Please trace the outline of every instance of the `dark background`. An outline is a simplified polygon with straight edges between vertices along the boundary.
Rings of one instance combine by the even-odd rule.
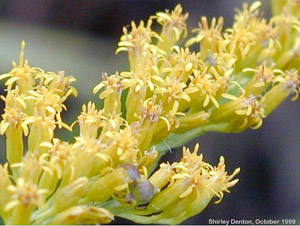
[[[65,70],[67,74],[74,75],[77,79],[76,86],[79,91],[79,99],[72,98],[68,101],[69,111],[64,117],[66,122],[72,123],[80,111],[80,105],[91,99],[100,104],[96,96],[92,96],[91,90],[100,80],[102,72],[112,73],[117,70],[127,70],[127,56],[123,53],[118,55],[114,54],[119,38],[122,33],[122,27],[128,25],[132,19],[137,22],[141,19],[145,20],[154,13],[166,9],[171,9],[179,2],[183,5],[185,12],[189,12],[188,27],[193,28],[197,27],[200,16],[224,16],[227,27],[232,23],[234,8],[241,8],[243,0],[195,0],[191,1],[135,0],[118,1],[114,0],[90,0],[82,1],[50,0],[38,1],[28,0],[20,1],[0,1],[0,74],[10,71],[11,60],[18,60],[19,45],[22,40],[27,41],[26,56],[32,66],[38,66],[49,71]],[[208,224],[208,219],[296,219],[300,223],[300,101],[292,102],[288,100],[266,119],[263,127],[257,131],[249,130],[241,134],[231,134],[209,133],[190,142],[187,146],[192,146],[197,142],[201,142],[201,150],[206,160],[212,164],[217,164],[219,156],[224,155],[230,172],[237,167],[241,167],[242,171],[238,176],[241,180],[224,199],[219,206],[211,203],[201,214],[184,222],[186,224]],[[164,160],[178,160],[181,155],[180,150],[173,150],[172,154],[165,155]],[[5,144],[2,136],[0,142],[0,161],[4,161]],[[263,8],[266,17],[270,17],[269,0],[263,0]],[[64,131],[58,131],[57,135],[71,141],[71,136],[65,136]],[[131,223],[118,218],[114,224]],[[2,81],[1,83],[1,94],[5,93]],[[0,107],[3,110],[3,102]]]

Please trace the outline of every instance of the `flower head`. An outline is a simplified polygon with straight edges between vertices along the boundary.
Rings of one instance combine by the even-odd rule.
[[[9,88],[7,89],[12,89],[12,88],[15,83],[17,84],[19,88],[21,93],[25,93],[27,91],[32,89],[35,84],[34,78],[35,74],[38,71],[34,68],[30,67],[27,60],[24,61],[24,57],[25,41],[21,41],[21,51],[19,57],[19,62],[18,66],[15,62],[12,63],[13,67],[13,69],[8,73],[0,76],[0,80],[7,78],[10,78],[6,81],[5,85]]]
[[[187,33],[187,29],[185,21],[186,21],[188,17],[188,13],[183,14],[183,9],[179,3],[170,13],[169,11],[156,13],[156,16],[153,16],[162,27],[161,38],[160,42],[158,44],[159,47],[167,52],[170,52],[170,48],[174,46],[180,39],[186,37]]]
[[[103,115],[103,110],[97,110],[96,107],[95,103],[90,102],[86,105],[82,105],[82,112],[78,117],[78,121],[80,128],[80,135],[84,137],[87,136],[87,137],[96,138],[98,134],[98,130],[102,125],[103,127],[103,121],[105,118]]]
[[[6,204],[5,209],[5,211],[9,211],[14,210],[17,206],[21,206],[25,209],[29,209],[33,210],[32,208],[43,205],[42,199],[43,201],[43,195],[48,191],[44,190],[40,190],[36,185],[26,182],[23,178],[19,178],[16,183],[16,185],[11,185],[7,187],[8,191],[12,192],[10,201]]]
[[[21,42],[20,64],[13,63],[13,69],[0,77],[6,80],[7,92],[6,97],[0,96],[6,104],[0,125],[0,134],[5,134],[7,163],[0,167],[0,213],[6,223],[11,225],[18,224],[100,224],[109,223],[115,215],[129,219],[138,223],[177,224],[203,211],[216,196],[216,203],[220,203],[226,193],[239,181],[233,178],[240,172],[239,167],[230,174],[225,170],[225,160],[222,155],[216,167],[205,162],[202,154],[198,154],[199,143],[191,150],[184,146],[182,160],[172,163],[163,163],[155,170],[157,162],[164,152],[178,146],[199,135],[209,131],[228,132],[241,132],[250,127],[256,129],[261,126],[265,117],[292,94],[292,100],[298,99],[300,90],[299,68],[300,62],[300,22],[299,5],[286,0],[273,0],[274,11],[279,14],[269,20],[264,19],[259,11],[260,1],[249,6],[245,4],[242,10],[238,11],[232,28],[223,30],[224,18],[213,18],[210,23],[208,18],[202,17],[195,35],[182,46],[183,39],[187,36],[187,15],[179,4],[171,11],[160,12],[150,18],[147,22],[131,23],[131,28],[123,28],[123,33],[116,52],[124,51],[128,53],[130,66],[128,70],[110,75],[104,73],[101,81],[92,91],[105,103],[97,110],[97,103],[90,102],[82,107],[82,111],[73,125],[78,122],[80,131],[69,144],[55,137],[55,128],[72,129],[62,121],[61,115],[65,107],[66,99],[71,95],[77,96],[77,90],[70,85],[76,80],[71,76],[65,76],[64,71],[46,72],[39,68],[29,66],[28,61],[24,59],[25,42]],[[163,28],[159,34],[152,29],[152,21],[156,22]],[[189,46],[198,42],[200,49],[192,50]]]
[[[180,162],[176,162],[171,165],[169,164],[162,164],[157,172],[150,178],[150,182],[161,189],[159,193],[155,195],[145,209],[140,211],[132,211],[134,212],[127,217],[138,222],[147,223],[149,222],[163,224],[163,223],[174,224],[181,222],[186,219],[201,212],[211,200],[215,196],[220,199],[215,203],[219,203],[223,197],[225,192],[229,192],[229,188],[235,185],[238,181],[238,179],[232,180],[240,170],[238,167],[230,176],[226,171],[224,157],[221,157],[217,166],[213,167],[209,164],[203,161],[203,155],[198,155],[199,145],[198,143],[192,152],[187,148],[183,148],[183,156]]]

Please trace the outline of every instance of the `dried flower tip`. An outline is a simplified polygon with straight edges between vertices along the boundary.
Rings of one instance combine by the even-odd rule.
[[[300,77],[297,70],[292,70],[290,71],[286,71],[285,74],[284,80],[283,80],[278,77],[279,81],[278,79],[279,83],[281,80],[284,84],[285,82],[285,87],[289,90],[291,94],[294,94],[294,97],[291,99],[294,101],[298,99],[300,91]]]
[[[161,105],[157,104],[156,105],[156,101],[157,97],[156,96],[152,96],[154,97],[147,99],[144,103],[140,114],[142,115],[140,116],[142,121],[148,120],[153,123],[158,121],[163,111],[163,107]]]
[[[122,77],[120,77],[118,72],[116,72],[116,74],[108,76],[107,73],[103,73],[102,76],[103,80],[93,89],[93,92],[94,94],[101,90],[101,89],[105,87],[106,89],[99,94],[99,98],[102,99],[106,98],[106,97],[112,93],[120,93],[123,89],[122,81]]]

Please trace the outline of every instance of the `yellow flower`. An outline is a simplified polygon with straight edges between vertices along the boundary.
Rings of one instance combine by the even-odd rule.
[[[31,68],[29,65],[27,60],[26,59],[24,63],[24,53],[25,43],[23,40],[21,43],[21,50],[19,58],[19,65],[18,65],[13,61],[12,66],[13,64],[13,69],[8,73],[0,76],[0,80],[7,78],[10,78],[6,81],[5,85],[8,87],[9,91],[13,86],[15,82],[19,88],[21,93],[26,93],[26,91],[31,90],[35,84],[34,77],[37,72],[36,68]]]
[[[175,52],[171,54],[168,60],[169,67],[166,67],[162,70],[168,71],[168,76],[172,78],[180,80],[184,82],[187,82],[189,76],[193,70],[197,68],[199,63],[198,54],[195,53],[190,51],[189,48],[180,48],[179,46],[175,46],[172,48]]]
[[[161,39],[159,40],[158,47],[169,53],[171,49],[171,47],[175,46],[178,41],[182,38],[186,37],[187,33],[187,29],[185,21],[186,21],[188,17],[188,13],[183,14],[183,9],[179,3],[170,13],[169,11],[156,13],[156,16],[153,16],[157,21],[160,25],[162,25]]]
[[[297,70],[293,70],[289,71],[286,71],[285,74],[284,80],[280,79],[278,81],[284,84],[285,84],[285,88],[291,93],[289,94],[294,94],[294,97],[291,99],[294,101],[298,99],[299,98],[300,88],[300,77]]]
[[[153,92],[155,85],[155,83],[164,82],[164,80],[159,76],[160,72],[158,71],[157,62],[153,63],[150,58],[146,58],[150,60],[146,60],[147,64],[138,66],[138,72],[122,72],[121,75],[124,79],[122,80],[125,86],[129,88],[126,104],[126,120],[130,123],[138,120],[138,115],[140,114],[142,106],[146,98],[147,92]]]
[[[75,206],[68,209],[54,216],[54,217],[49,223],[49,224],[54,225],[60,225],[65,224],[69,225],[84,224],[90,225],[99,224],[106,224],[110,223],[114,219],[113,215],[103,208],[99,208],[95,207],[81,205],[79,206]]]
[[[49,156],[50,158],[48,162],[47,162],[49,166],[54,172],[50,173],[50,175],[52,175],[57,174],[57,178],[60,179],[62,178],[63,174],[65,168],[70,165],[73,157],[72,154],[72,149],[71,151],[72,146],[66,142],[60,141],[60,140],[56,138],[52,140],[53,143],[48,142],[44,142],[39,145],[43,147],[50,149],[48,150]],[[47,179],[49,179],[48,175],[47,174]]]
[[[181,81],[174,78],[170,78],[170,76],[166,77],[164,86],[160,87],[157,87],[154,91],[154,93],[162,95],[161,96],[163,106],[166,106],[166,109],[171,109],[175,103],[181,101],[185,101],[190,102],[190,97],[188,94],[188,89],[186,92],[185,88],[187,87],[186,83],[182,82]]]
[[[48,217],[52,218],[61,212],[77,204],[79,201],[84,195],[85,194],[88,187],[88,179],[85,177],[80,177],[75,180],[67,185],[58,187],[56,192],[48,199],[46,204],[35,213],[39,213],[37,214],[36,214],[31,217],[31,221],[35,224],[42,224]]]
[[[108,131],[104,134],[105,138],[109,138],[105,141],[107,149],[106,148],[104,153],[108,154],[113,160],[113,162],[116,166],[121,163],[125,162],[133,164],[136,163],[136,159],[138,151],[139,151],[138,146],[138,142],[135,136],[134,131],[132,131],[131,127],[126,127],[117,132],[109,131]]]
[[[58,114],[64,109],[66,110],[66,108],[64,104],[63,106],[64,99],[63,99],[58,95],[44,86],[40,86],[42,87],[37,87],[37,89],[28,91],[28,95],[26,99],[34,101],[35,109],[36,107],[36,112],[40,115],[45,115],[47,116],[53,114],[53,115]]]
[[[156,148],[152,148],[152,149],[144,151],[142,154],[142,156],[138,158],[138,161],[139,169],[141,169],[143,173],[145,178],[148,178],[150,171],[152,168],[155,162],[158,158],[159,154],[157,150],[154,149]]]
[[[24,112],[26,105],[24,100],[24,96],[18,94],[19,92],[18,87],[14,90],[9,90],[7,94],[6,98],[2,97],[0,98],[5,101],[5,105],[4,114],[1,115],[3,119],[0,124],[0,134],[6,134],[6,156],[9,163],[16,163],[21,162],[22,159],[24,146],[23,141],[23,133],[26,137],[29,131],[28,126],[28,121],[27,123],[28,116]]]
[[[300,6],[298,1],[282,0],[273,0],[271,1],[272,5],[272,9],[273,15],[283,14],[286,15],[291,15],[291,14],[300,19]]]
[[[94,94],[101,90],[101,89],[105,87],[105,90],[100,93],[99,97],[100,99],[104,99],[104,113],[106,114],[110,113],[113,114],[117,114],[121,112],[121,99],[120,101],[122,91],[124,88],[123,81],[122,83],[122,78],[117,71],[116,74],[109,76],[105,73],[104,72],[102,76],[103,80],[92,90]]]
[[[146,27],[143,20],[140,23],[138,27],[134,22],[131,22],[131,30],[129,33],[126,27],[123,28],[123,33],[125,34],[121,36],[120,41],[118,44],[118,49],[116,50],[116,54],[117,53],[121,51],[128,51],[130,66],[131,70],[135,70],[137,65],[142,64],[143,60],[144,53],[148,51],[155,52],[159,51],[159,50],[155,45],[151,44],[153,38],[155,38],[159,40],[161,39],[159,35],[155,32],[151,30],[152,21],[150,18],[147,22]]]
[[[219,102],[218,104],[217,98],[219,98],[218,94],[222,87],[222,83],[217,81],[220,81],[226,79],[226,78],[221,77],[216,80],[211,74],[207,74],[206,71],[201,72],[198,70],[194,70],[193,75],[189,76],[191,81],[189,85],[189,88],[195,90],[195,92],[191,94],[192,99],[196,101],[196,103],[192,101],[193,105],[201,105],[201,107],[207,107],[211,101],[218,109],[219,105]]]
[[[70,156],[69,160],[70,160],[69,164],[64,168],[63,173],[63,179],[62,183],[66,184],[80,177],[87,177],[85,176],[91,177],[96,175],[100,173],[102,169],[108,165],[113,164],[112,157],[110,157],[109,152],[110,151],[104,152],[106,149],[106,145],[103,139],[103,142],[97,139],[84,137],[75,137],[75,143],[72,144],[70,151]]]
[[[159,189],[163,189],[170,181],[171,178],[175,173],[172,166],[171,166],[169,162],[165,163],[162,163],[159,165],[159,169],[155,171],[153,175],[149,178],[149,180],[153,185]]]
[[[254,74],[251,81],[246,85],[245,90],[247,95],[251,94],[254,95],[258,95],[262,94],[269,84],[273,83],[275,76],[275,74],[281,73],[281,71],[277,69],[274,69],[275,65],[275,64],[268,66],[264,63],[261,65],[259,65],[256,69],[246,68],[242,71],[245,72],[254,72]]]
[[[48,161],[45,162],[44,169],[45,170],[40,177],[39,182],[39,187],[43,189],[47,189],[50,196],[58,184],[58,181],[63,178],[71,180],[74,178],[75,171],[74,162],[75,157],[72,151],[72,146],[66,142],[61,141],[56,138],[52,140],[52,143],[48,142],[44,142],[40,144],[41,147],[48,148],[49,157]],[[71,175],[67,174],[71,171]]]
[[[95,138],[98,136],[98,129],[103,126],[103,121],[105,118],[103,115],[103,110],[97,110],[96,107],[95,103],[90,102],[86,105],[83,105],[81,114],[78,116],[78,120],[74,123],[78,122],[80,127],[80,135],[84,137]]]
[[[240,87],[243,94],[238,97],[225,93],[222,96],[231,101],[224,104],[218,109],[213,110],[210,119],[217,122],[224,122],[228,123],[227,132],[239,132],[251,127],[254,129],[258,129],[262,126],[263,120],[266,116],[265,115],[265,111],[261,103],[258,100],[262,97],[258,96],[255,96],[251,94],[248,96],[244,95],[246,94],[243,88]]]
[[[161,117],[160,117],[163,111],[163,107],[160,105],[155,103],[157,98],[158,97],[154,96],[153,97],[146,100],[143,104],[143,106],[140,113],[140,117],[141,123],[144,123],[146,119],[153,123],[157,122]]]
[[[212,166],[204,161],[203,156],[198,154],[199,144],[193,150],[183,147],[183,156],[179,162],[161,164],[155,172],[156,165],[166,149],[176,147],[200,134],[210,131],[227,132],[241,132],[250,127],[257,130],[262,124],[264,118],[289,96],[293,95],[292,100],[298,99],[300,90],[299,66],[300,62],[300,21],[299,6],[285,0],[278,0],[281,10],[275,6],[274,11],[282,13],[269,20],[262,18],[259,9],[261,2],[254,2],[250,7],[246,4],[237,14],[232,28],[223,31],[223,18],[212,18],[210,25],[206,17],[202,17],[195,36],[188,40],[184,49],[181,44],[187,33],[186,20],[188,16],[178,4],[173,11],[160,12],[150,18],[147,23],[131,24],[131,30],[124,28],[117,52],[128,51],[130,66],[129,70],[111,75],[103,74],[103,79],[93,90],[105,104],[100,110],[91,102],[83,106],[81,113],[71,127],[62,122],[61,113],[66,110],[65,101],[71,95],[77,96],[77,90],[70,84],[76,80],[62,71],[56,73],[30,67],[24,59],[24,42],[22,42],[19,64],[13,63],[13,69],[0,77],[6,79],[7,95],[0,98],[6,103],[0,126],[0,133],[6,135],[6,155],[8,163],[0,166],[0,213],[6,224],[89,224],[110,223],[114,215],[130,219],[138,223],[177,224],[203,211],[216,196],[216,203],[220,202],[227,191],[239,181],[233,177],[241,170],[236,168],[231,175],[226,172],[224,157],[221,156],[217,166]],[[69,129],[78,122],[81,131],[70,144],[55,137],[55,129],[63,127]],[[156,20],[162,28],[160,35],[152,30],[152,20]],[[200,50],[193,52],[188,46],[199,42]],[[23,156],[24,147],[28,152]]]
[[[52,90],[58,94],[61,98],[65,98],[65,99],[70,95],[72,94],[73,95],[76,97],[78,95],[77,90],[73,87],[69,85],[76,80],[74,77],[70,76],[65,76],[65,72],[64,71],[60,71],[57,73],[52,72],[44,73],[40,73],[39,75],[35,76],[35,79],[41,78],[39,79],[44,80],[44,85],[48,87],[50,91],[51,90]]]
[[[126,120],[123,118],[121,113],[117,114],[108,114],[103,120],[103,124],[102,131],[100,135],[100,136],[104,135],[106,131],[115,131],[115,132],[119,131],[121,127],[127,126],[128,124],[127,120]]]
[[[78,202],[85,194],[89,184],[88,182],[88,178],[84,177],[80,177],[57,191],[50,199],[51,199],[48,203],[49,206],[50,204],[50,211],[48,210],[47,209],[47,215],[48,213],[49,215],[51,210],[51,216],[58,212],[60,212],[73,206],[77,204]]]
[[[28,133],[28,129],[26,120],[28,117],[25,113],[24,114],[20,108],[18,108],[8,107],[4,109],[4,114],[2,115],[3,119],[1,122],[0,126],[1,130],[1,134],[4,134],[6,131],[7,133],[8,128],[22,128],[26,136]]]
[[[157,96],[153,96],[153,97],[146,100],[143,104],[140,114],[140,119],[136,124],[135,122],[135,127],[138,128],[139,132],[138,141],[139,139],[139,148],[141,151],[145,151],[149,148],[155,132],[155,128],[157,128],[159,124],[158,123],[160,119],[169,126],[169,121],[164,117],[162,116],[163,110],[163,108],[161,104],[156,104],[157,100]]]
[[[235,185],[238,181],[238,179],[232,180],[235,175],[239,173],[240,169],[237,169],[229,176],[225,170],[224,158],[220,156],[220,161],[216,168],[203,161],[203,156],[197,154],[199,148],[199,144],[197,144],[192,152],[187,148],[183,148],[183,156],[180,162],[173,163],[172,165],[166,164],[162,164],[157,172],[149,179],[151,183],[161,189],[159,193],[155,195],[145,209],[141,210],[134,210],[127,215],[123,214],[119,215],[139,223],[175,224],[179,223],[190,217],[199,213],[206,207],[213,197],[217,196],[220,199],[215,203],[219,203],[223,197],[223,192],[229,192],[229,188]]]
[[[0,182],[1,180],[0,187],[0,213],[5,222],[6,222],[8,216],[10,215],[5,211],[5,207],[6,203],[8,203],[10,199],[10,193],[7,189],[8,186],[12,185],[12,181],[10,179],[10,175],[8,171],[8,163],[4,163],[6,164],[0,165]]]
[[[158,123],[155,128],[154,132],[153,139],[150,144],[157,144],[162,141],[168,136],[170,132],[177,129],[180,125],[180,121],[185,115],[185,113],[179,111],[179,102],[175,101],[173,106],[172,109],[168,110],[166,109],[160,118],[163,119],[158,122]]]
[[[200,55],[202,60],[206,60],[209,55],[210,54],[214,53],[219,52],[219,45],[223,45],[224,39],[221,31],[222,31],[223,26],[224,22],[223,18],[221,16],[218,20],[214,17],[211,22],[211,27],[209,27],[208,20],[206,17],[201,17],[201,21],[199,24],[200,29],[196,29],[192,31],[197,33],[196,37],[191,38],[187,41],[186,46],[189,46],[195,43],[200,43],[201,49]]]
[[[10,216],[5,223],[8,224],[29,224],[30,217],[35,207],[40,207],[43,203],[43,195],[48,192],[45,190],[39,189],[36,185],[26,181],[22,178],[18,178],[15,185],[11,185],[7,187],[8,191],[11,192],[10,200],[5,206],[5,212],[11,212]]]
[[[39,116],[36,112],[35,116],[28,116],[25,122],[30,125],[30,130],[28,138],[28,150],[33,153],[42,154],[46,152],[45,148],[40,146],[41,143],[46,142],[51,142],[51,141],[54,136],[54,131],[56,127],[56,122],[54,116],[55,115],[43,116]]]
[[[47,160],[49,156],[46,153],[41,155],[35,154],[28,152],[21,163],[16,163],[11,165],[12,170],[13,169],[17,169],[19,173],[19,177],[23,178],[24,181],[29,182],[32,184],[37,184],[39,180],[42,173],[43,172],[48,175],[52,175],[52,172],[48,165],[48,161]]]
[[[185,132],[194,128],[197,128],[209,122],[210,114],[210,113],[204,111],[200,111],[198,112],[189,114],[185,116],[180,118],[178,124],[178,128],[174,131],[177,133],[181,133]]]
[[[293,100],[297,100],[299,96],[300,90],[300,77],[297,70],[293,70],[289,71],[281,72],[281,75],[276,76],[274,80],[274,85],[263,97],[260,101],[261,105],[264,106],[265,110],[265,114],[268,115],[280,104],[290,95],[294,95],[295,96],[291,99]]]
[[[132,181],[132,178],[128,175],[127,171],[122,167],[119,167],[115,169],[107,169],[105,172],[104,170],[102,176],[91,184],[84,198],[81,202],[83,203],[87,203],[92,201],[95,202],[102,202],[106,201],[111,198],[114,194],[125,192],[125,194],[123,194],[123,197],[129,194],[129,183],[133,182]]]

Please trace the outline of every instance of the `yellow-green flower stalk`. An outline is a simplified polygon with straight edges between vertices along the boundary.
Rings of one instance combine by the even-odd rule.
[[[199,26],[189,38],[186,23],[188,15],[179,4],[172,11],[158,12],[147,21],[124,28],[116,53],[127,52],[130,68],[111,75],[103,73],[103,79],[92,90],[104,104],[100,110],[90,101],[82,107],[82,111],[75,122],[70,126],[63,122],[62,113],[66,109],[65,102],[71,95],[77,97],[77,90],[71,86],[75,78],[62,72],[47,72],[37,67],[30,67],[24,55],[25,42],[21,43],[19,64],[13,63],[12,71],[0,76],[0,80],[5,80],[6,94],[0,98],[6,103],[0,124],[0,134],[6,136],[6,163],[0,166],[0,214],[6,224],[46,225],[51,224],[106,224],[114,220],[114,216],[126,218],[141,224],[178,224],[189,218],[202,212],[211,201],[217,198],[216,203],[220,203],[226,192],[240,181],[234,178],[240,171],[239,167],[230,174],[225,170],[225,158],[221,157],[216,167],[204,162],[202,154],[198,154],[199,144],[192,150],[184,146],[182,159],[178,162],[157,164],[161,156],[171,148],[180,146],[195,137],[209,131],[237,133],[250,128],[257,129],[261,127],[265,118],[292,94],[292,100],[298,99],[300,90],[299,72],[300,68],[300,9],[299,3],[287,0],[273,0],[272,4],[274,15],[270,20],[262,18],[259,9],[261,2],[255,2],[250,6],[246,4],[237,13],[232,27],[223,29],[224,19],[201,17]],[[80,131],[71,144],[55,137],[55,130],[60,127],[70,130],[78,125]],[[154,22],[162,29],[157,31],[151,29]]]

